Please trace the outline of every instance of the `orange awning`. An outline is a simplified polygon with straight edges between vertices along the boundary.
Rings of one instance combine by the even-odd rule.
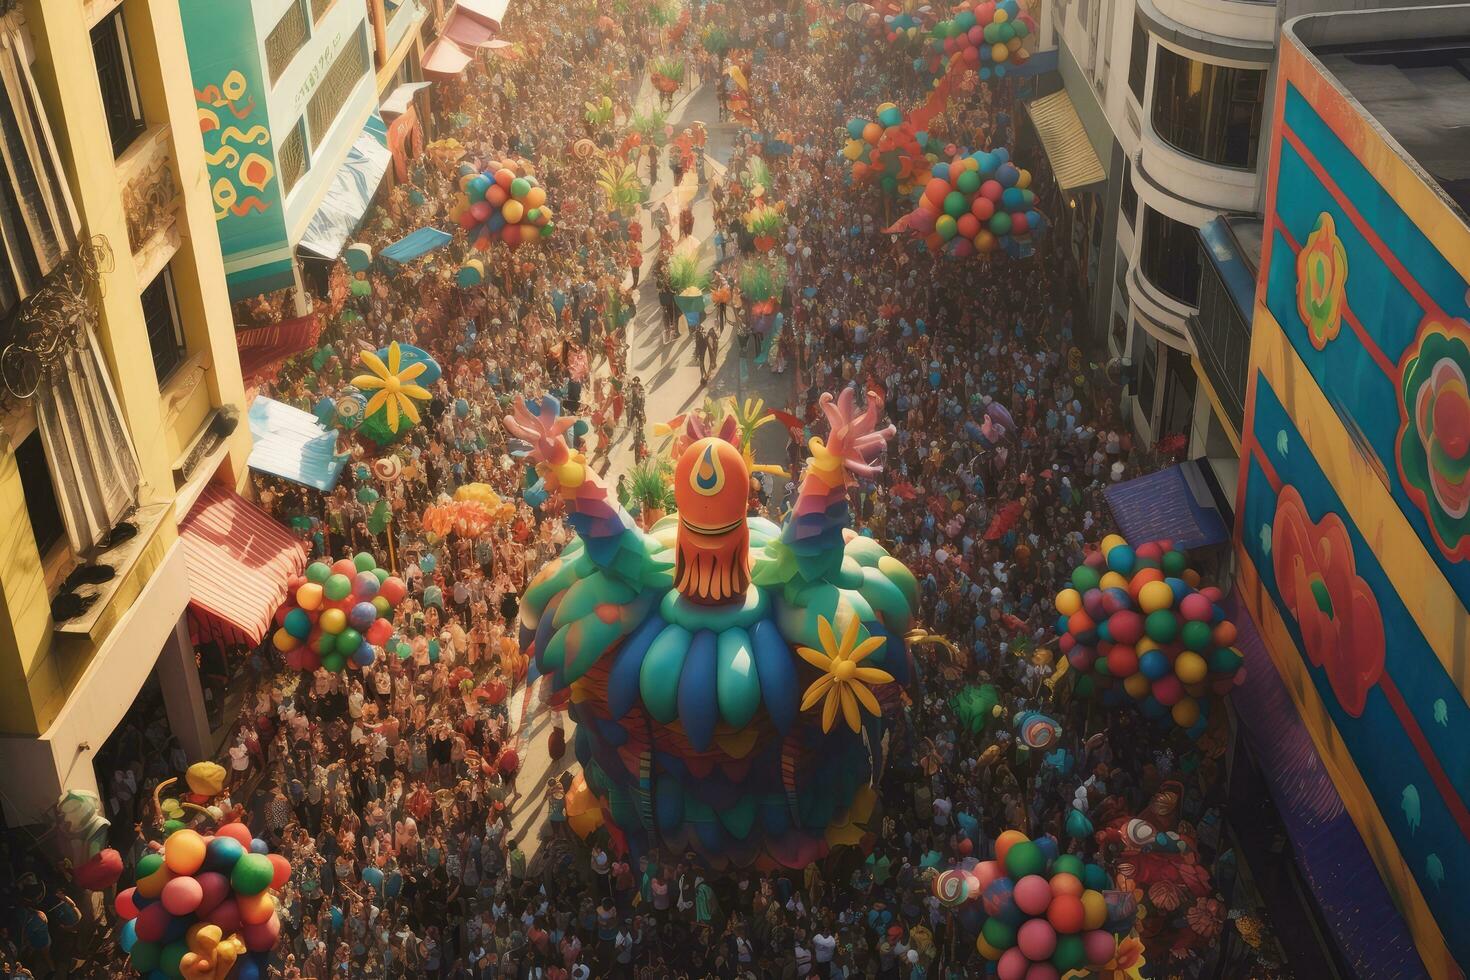
[[[196,643],[206,638],[254,646],[268,634],[275,613],[286,598],[288,580],[302,573],[306,562],[306,547],[288,530],[255,505],[229,489],[213,484],[206,487],[179,529],[190,579],[190,625]]]

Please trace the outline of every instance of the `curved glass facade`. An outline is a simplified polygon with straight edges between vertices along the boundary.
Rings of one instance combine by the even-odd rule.
[[[1197,228],[1177,221],[1145,205],[1143,212],[1139,267],[1141,274],[1157,289],[1175,300],[1192,307],[1198,306],[1201,267]]]
[[[1155,65],[1151,119],[1154,130],[1161,140],[1185,155],[1215,165],[1246,169],[1255,168],[1266,81],[1266,71],[1222,66],[1194,60],[1158,44]]]

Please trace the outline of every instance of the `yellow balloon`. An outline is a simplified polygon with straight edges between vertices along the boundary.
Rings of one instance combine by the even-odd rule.
[[[1145,584],[1139,592],[1139,604],[1145,614],[1170,608],[1174,601],[1173,589],[1163,581],[1153,581]]]
[[[1193,697],[1183,697],[1172,707],[1171,714],[1174,721],[1179,727],[1188,728],[1192,726],[1198,721],[1200,713],[1198,703]]]
[[[524,214],[524,205],[519,201],[512,199],[505,202],[502,208],[502,215],[508,224],[515,224],[519,222]]]
[[[1162,649],[1158,643],[1145,636],[1139,640],[1135,647],[1137,653],[1140,657],[1145,653],[1154,650]]]
[[[1010,50],[1005,43],[997,42],[992,47],[992,57],[994,61],[1003,63],[1009,59]]]
[[[1103,538],[1100,547],[1105,558],[1111,550],[1117,546],[1126,544],[1126,539],[1122,536],[1118,534],[1109,534]],[[1021,178],[1018,177],[1017,186],[1026,186],[1020,181],[1023,179],[1029,180],[1029,173],[1024,170],[1020,170]]]
[[[998,24],[1006,22],[1008,20],[1009,16],[1007,11],[1003,9],[997,9],[993,15],[993,22]]]
[[[314,611],[321,605],[323,598],[323,592],[321,584],[313,582],[308,582],[301,585],[296,592],[296,601],[301,608],[308,611]]]
[[[1024,169],[1020,169],[1017,181],[1016,186],[1022,189],[1026,189],[1030,186],[1032,178],[1031,171]],[[1112,537],[1119,537],[1117,536],[1109,536]]]
[[[1056,608],[1059,613],[1066,616],[1070,616],[1077,612],[1082,606],[1082,596],[1076,589],[1068,588],[1058,593],[1055,602]]]
[[[977,951],[988,960],[995,961],[999,959],[1004,951],[995,947],[988,942],[983,935],[979,935],[976,942]]]
[[[324,633],[335,634],[341,633],[346,626],[346,614],[342,609],[330,608],[322,612],[319,618],[319,623]]]
[[[1088,889],[1083,892],[1081,899],[1084,910],[1084,930],[1092,930],[1101,928],[1107,917],[1107,906],[1105,897],[1097,890]]]
[[[293,650],[299,645],[299,641],[293,637],[284,629],[277,629],[273,635],[272,639],[274,647],[279,651],[284,653]]]
[[[1208,673],[1208,666],[1203,657],[1191,651],[1183,651],[1177,658],[1174,665],[1174,670],[1180,681],[1187,685],[1195,684],[1204,680]]]
[[[1017,37],[1013,37],[1009,41],[1005,42],[1007,47],[1011,51],[1016,51],[1021,47],[1022,39]]]
[[[1128,582],[1126,577],[1117,572],[1109,571],[1102,576],[1100,580],[1100,589],[1118,588],[1127,589]]]
[[[205,857],[205,843],[199,832],[186,828],[177,831],[168,837],[164,844],[164,857],[165,865],[172,874],[183,876],[191,875],[200,869]]]
[[[1151,685],[1149,679],[1141,673],[1136,673],[1124,679],[1123,685],[1129,696],[1139,701],[1149,693]]]

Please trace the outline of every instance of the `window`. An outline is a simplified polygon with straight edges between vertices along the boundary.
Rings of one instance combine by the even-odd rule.
[[[1137,394],[1140,409],[1148,425],[1152,427],[1154,401],[1157,378],[1157,361],[1158,355],[1156,339],[1140,326],[1136,325],[1133,343],[1132,359],[1136,367],[1138,379]]]
[[[1121,192],[1120,207],[1121,213],[1131,231],[1136,230],[1138,221],[1138,196],[1132,180],[1132,162],[1130,158],[1125,160]]]
[[[283,197],[289,194],[301,177],[305,175],[309,166],[305,148],[304,123],[299,120],[290,133],[278,146],[278,158]]]
[[[19,472],[28,515],[38,551],[43,557],[65,536],[66,530],[57,500],[40,430],[36,429],[15,450],[15,460]]]
[[[19,302],[31,294],[70,251],[76,241],[78,224],[69,194],[62,178],[54,143],[24,53],[27,46],[15,32],[0,30],[0,236],[3,254],[0,258],[0,316],[8,313]]]
[[[1190,59],[1160,45],[1155,66],[1151,120],[1158,137],[1182,153],[1211,164],[1247,169],[1254,168],[1264,100],[1266,71],[1221,66]]]
[[[166,266],[142,294],[141,299],[150,347],[157,380],[161,386],[184,360],[185,348],[176,295],[170,269]]]
[[[1182,434],[1188,436],[1192,427],[1197,379],[1190,355],[1171,347],[1166,347],[1167,374],[1158,437]]]
[[[1197,306],[1200,276],[1198,237],[1195,227],[1174,220],[1144,205],[1139,268],[1144,277],[1157,289],[1179,302],[1192,307]]]
[[[368,74],[367,45],[365,35],[359,31],[356,42],[346,45],[311,96],[307,109],[308,128],[313,147],[319,145],[351,94]]]
[[[139,100],[122,10],[118,9],[98,23],[91,33],[92,46],[114,155],[119,156],[146,127]]]
[[[275,83],[307,41],[309,34],[308,21],[300,0],[294,0],[267,36],[265,42],[267,63],[271,84]]]
[[[1198,313],[1191,324],[1192,334],[1204,373],[1209,379],[1225,415],[1238,431],[1242,428],[1245,393],[1247,381],[1251,327],[1206,255],[1201,257],[1202,273]]]
[[[1128,82],[1130,89],[1140,104],[1144,104],[1144,98],[1149,52],[1149,37],[1135,13],[1130,55]]]

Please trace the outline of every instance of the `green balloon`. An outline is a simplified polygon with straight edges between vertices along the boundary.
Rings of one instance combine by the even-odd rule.
[[[350,627],[346,627],[337,636],[335,651],[347,656],[356,651],[362,642],[362,637],[359,631]]]
[[[391,577],[391,573],[386,569],[379,567],[372,568],[372,573],[378,581],[380,585],[389,577]]]
[[[970,195],[979,190],[982,180],[977,170],[965,170],[956,178],[956,186],[962,194]]]
[[[163,829],[165,838],[180,830],[184,829],[187,825],[183,821],[175,819],[169,819],[165,821]]]
[[[1038,845],[1031,841],[1023,841],[1013,845],[1007,853],[1005,863],[1006,874],[1014,880],[1018,880],[1028,875],[1043,873],[1046,867],[1047,858]]]
[[[1161,609],[1149,614],[1145,621],[1145,633],[1151,639],[1160,644],[1168,644],[1173,642],[1179,631],[1178,618],[1171,610]]]
[[[331,672],[339,672],[345,667],[345,657],[341,654],[333,651],[332,653],[323,655],[321,659],[323,668]]]
[[[1184,624],[1181,633],[1181,640],[1187,649],[1198,652],[1202,652],[1208,649],[1211,639],[1211,629],[1209,624],[1201,621],[1191,621]]]
[[[323,589],[325,597],[330,600],[337,601],[345,599],[351,593],[352,585],[351,580],[344,574],[331,574],[324,584]]]
[[[1074,685],[1074,692],[1081,697],[1091,697],[1095,690],[1095,684],[1092,676],[1084,674],[1079,677]],[[1106,658],[1097,658],[1101,660]]]
[[[555,222],[549,222],[539,228],[539,234],[541,238],[550,238],[555,228]]]
[[[323,632],[318,637],[318,652],[320,656],[324,657],[335,652],[338,648],[338,642],[337,635]]]
[[[1002,211],[994,214],[989,221],[989,228],[991,232],[998,236],[1005,235],[1011,231],[1012,221],[1010,214]]]
[[[250,852],[243,855],[237,860],[230,877],[231,886],[236,893],[249,896],[258,895],[269,887],[274,875],[274,867],[266,855]]]
[[[992,23],[986,26],[983,32],[984,40],[988,43],[993,44],[999,42],[999,34],[998,29],[1000,25]]]
[[[1067,934],[1058,937],[1051,962],[1060,974],[1064,974],[1069,971],[1080,968],[1085,963],[1085,953],[1083,940],[1081,936],[1076,934]]]
[[[534,223],[539,219],[541,212],[539,208],[534,208],[527,211],[525,217],[526,221]]]
[[[129,954],[131,966],[142,974],[146,974],[157,967],[160,960],[161,948],[159,944],[142,940],[137,940]]]
[[[1015,37],[1024,38],[1029,35],[1030,29],[1026,22],[1021,20],[1016,20],[1012,25]]]
[[[1094,569],[1083,564],[1074,569],[1071,578],[1072,585],[1080,592],[1085,593],[1089,590],[1098,587],[1100,580],[1100,574]]]
[[[1071,874],[1081,880],[1085,870],[1084,861],[1073,854],[1064,854],[1058,856],[1053,863],[1052,870],[1053,875],[1064,873]],[[1070,812],[1081,812],[1074,809]]]
[[[964,194],[957,191],[951,191],[946,195],[943,204],[944,213],[952,217],[958,217],[968,211],[968,203]]]
[[[379,616],[386,618],[391,611],[391,604],[386,598],[381,595],[376,595],[370,601]]]
[[[325,583],[332,573],[329,564],[317,561],[308,565],[305,571],[305,576],[308,581],[319,584]]]
[[[1084,888],[1101,891],[1113,888],[1113,883],[1105,869],[1099,865],[1090,863],[1086,866],[1083,878]]]
[[[412,647],[406,642],[400,642],[394,650],[399,660],[404,660],[409,659],[412,655]]]
[[[1162,562],[1163,569],[1168,576],[1175,577],[1181,576],[1188,566],[1187,558],[1184,553],[1176,550],[1170,550],[1163,555]]]
[[[140,857],[135,866],[135,879],[143,879],[155,873],[163,864],[163,858],[161,854],[155,853],[150,853]]]
[[[531,183],[523,177],[519,177],[512,180],[510,187],[510,192],[513,198],[519,199],[524,198],[531,188]]]
[[[992,917],[986,920],[982,928],[982,933],[986,941],[996,949],[1008,949],[1015,945],[1016,939],[1016,930],[998,918]]]
[[[157,968],[170,978],[177,978],[182,976],[181,961],[184,955],[189,951],[187,945],[181,941],[165,945],[160,952]]]
[[[369,553],[365,552],[361,552],[354,556],[353,562],[355,567],[359,572],[366,571],[370,571],[377,567],[378,563],[375,557]]]
[[[1002,43],[1007,42],[1014,37],[1014,26],[1007,22],[999,25],[997,30],[998,40]]]
[[[1241,661],[1240,655],[1231,648],[1222,647],[1213,651],[1209,657],[1209,666],[1213,672],[1221,674],[1232,674],[1239,668]]]
[[[1108,677],[1112,676],[1106,657],[1099,656],[1094,660],[1093,669],[1096,674],[1103,677]]]

